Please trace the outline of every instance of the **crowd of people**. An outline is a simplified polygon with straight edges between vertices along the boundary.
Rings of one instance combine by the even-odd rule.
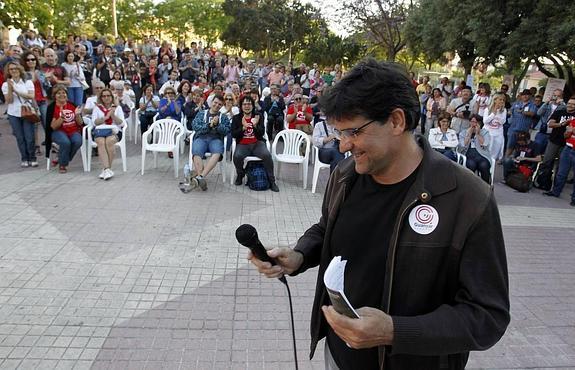
[[[492,93],[489,83],[479,83],[476,93],[463,81],[455,87],[447,77],[443,77],[435,87],[431,86],[429,76],[423,76],[417,82],[412,73],[412,81],[420,98],[421,110],[421,120],[417,130],[427,137],[433,148],[455,161],[459,160],[458,153],[465,156],[465,165],[472,171],[477,171],[486,182],[491,182],[492,165],[503,164],[504,184],[511,174],[522,173],[525,177],[525,181],[530,181],[539,166],[533,185],[543,190],[545,195],[558,197],[567,181],[570,169],[575,169],[575,162],[571,155],[573,144],[571,137],[575,128],[575,96],[564,101],[562,89],[555,90],[548,101],[543,101],[545,88],[523,89],[515,100],[509,95],[509,86],[503,83],[497,92]],[[570,204],[575,207],[575,189]],[[556,173],[553,180],[552,173]]]
[[[53,38],[42,39],[33,30],[22,34],[18,44],[6,47],[0,56],[2,99],[8,103],[8,117],[18,143],[22,167],[38,166],[41,130],[21,116],[22,105],[37,109],[41,124],[53,135],[49,139],[60,147],[58,165],[63,174],[77,149],[78,140],[74,138],[81,131],[83,117],[93,124],[119,125],[122,118],[127,118],[132,110],[138,109],[141,133],[145,132],[156,117],[180,120],[184,117],[188,130],[197,132],[194,138],[195,185],[203,189],[207,188],[204,178],[230,148],[233,138],[241,146],[233,160],[237,170],[236,184],[241,184],[246,171],[240,165],[246,155],[267,156],[262,149],[266,139],[270,141],[284,128],[297,129],[311,135],[313,144],[318,147],[320,160],[328,162],[332,171],[344,155],[338,152],[339,144],[328,124],[322,124],[322,113],[318,103],[324,89],[337,83],[344,76],[340,65],[321,67],[314,63],[311,67],[270,61],[263,63],[228,55],[213,48],[204,48],[201,42],[193,42],[188,46],[180,44],[175,48],[168,42],[160,42],[149,36],[140,43],[118,37],[110,43],[106,37],[90,39],[85,35],[69,35],[65,43],[60,44]],[[543,161],[535,184],[549,195],[559,196],[572,164],[569,149],[573,106],[563,100],[563,91],[555,91],[550,101],[542,102],[543,91],[535,88],[523,90],[515,101],[509,94],[509,86],[505,84],[493,94],[489,83],[480,83],[476,92],[463,81],[456,86],[445,76],[432,86],[427,75],[416,81],[412,73],[412,83],[420,99],[421,117],[416,131],[427,137],[434,149],[455,161],[465,155],[465,165],[487,182],[492,182],[493,165],[505,164],[505,174],[516,172],[527,166],[533,173],[538,162]],[[122,132],[117,128],[94,132],[103,169],[100,178],[112,178],[113,144]],[[273,175],[273,162],[264,159],[272,190],[278,190]],[[534,142],[517,139],[533,130],[537,131]],[[55,93],[66,91],[66,102],[59,101]],[[555,181],[551,177],[558,157],[560,162]],[[207,152],[214,154],[204,167],[202,160]],[[106,107],[103,95],[112,94],[112,101]],[[236,115],[245,121],[236,126],[232,124]],[[223,144],[223,137],[229,138],[227,148]]]

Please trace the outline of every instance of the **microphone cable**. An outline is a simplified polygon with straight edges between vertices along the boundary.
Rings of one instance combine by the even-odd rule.
[[[293,349],[295,365],[295,369],[298,370],[298,364],[296,344],[295,329],[295,324],[294,320],[293,307],[291,293],[289,286],[289,285],[285,276],[281,276],[283,277],[278,278],[285,286],[287,291],[289,303],[291,323],[292,339],[293,345]]]

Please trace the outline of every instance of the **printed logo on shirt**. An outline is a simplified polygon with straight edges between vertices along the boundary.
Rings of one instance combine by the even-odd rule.
[[[409,223],[412,229],[417,233],[422,235],[426,235],[432,233],[436,228],[439,222],[439,217],[438,213],[434,207],[427,205],[419,205],[414,208],[410,213],[409,218]]]

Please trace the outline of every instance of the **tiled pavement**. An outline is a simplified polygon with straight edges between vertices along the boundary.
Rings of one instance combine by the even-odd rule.
[[[265,245],[285,245],[295,242],[300,234],[318,219],[321,196],[302,189],[294,169],[282,168],[279,184],[281,193],[253,192],[246,188],[222,183],[219,175],[210,176],[208,192],[180,193],[169,160],[161,156],[157,170],[150,167],[144,176],[139,175],[139,147],[129,143],[128,172],[123,174],[116,160],[117,176],[107,183],[97,179],[97,171],[82,173],[79,155],[66,175],[39,169],[20,169],[14,141],[5,119],[0,118],[0,303],[0,369],[294,369],[286,292],[279,282],[262,278],[245,261],[245,249],[236,243],[233,230],[241,223],[255,224]],[[503,221],[509,263],[513,321],[502,341],[489,351],[473,353],[468,368],[520,369],[531,368],[575,368],[575,209],[568,206],[567,188],[562,199],[547,199],[536,190],[522,195],[498,184],[495,188]],[[314,271],[289,279],[294,298],[299,365],[301,369],[324,369],[321,347],[313,360],[308,360],[308,323],[315,282]],[[327,174],[323,173],[318,189],[324,189]]]

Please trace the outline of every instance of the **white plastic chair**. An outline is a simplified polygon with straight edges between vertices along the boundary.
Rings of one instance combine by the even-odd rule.
[[[92,124],[83,127],[83,136],[86,146],[85,154],[86,165],[84,168],[85,172],[91,172],[92,150],[97,148],[97,143],[93,140],[92,133],[93,129],[112,129],[118,127],[115,125],[101,125],[95,126]],[[126,130],[128,125],[125,119],[120,126],[122,134],[121,140],[116,143],[115,146],[120,148],[121,155],[123,166],[123,171],[126,172],[127,170],[126,145]]]
[[[231,153],[231,157],[232,161],[230,165],[230,184],[233,184],[234,182],[235,165],[233,163],[233,157],[236,147],[236,140],[234,137],[232,140]],[[261,161],[263,160],[259,157],[255,156],[247,156],[244,160],[243,166],[245,168],[248,162],[253,161]],[[267,149],[270,150],[270,145],[267,137],[264,133],[264,138]]]
[[[146,151],[152,151],[154,154],[154,168],[157,168],[157,152],[173,152],[175,177],[178,178],[179,160],[180,153],[179,149],[181,138],[184,134],[184,129],[181,122],[168,118],[155,121],[142,136],[142,152],[141,175],[144,175]],[[151,136],[151,140],[147,139]]]
[[[324,163],[319,160],[319,148],[318,148],[314,145],[312,148],[313,156],[315,160],[314,165],[313,177],[312,184],[312,193],[316,193],[316,187],[319,175],[319,173],[321,169],[330,168],[330,164],[328,163]]]
[[[224,136],[224,153],[222,154],[222,158],[219,163],[219,166],[223,181],[225,184],[226,178],[225,176],[227,163],[225,149],[227,145],[227,136]],[[192,131],[189,137],[190,144],[189,147],[189,154],[188,163],[191,171],[194,167],[193,162],[192,146],[193,148],[193,140],[195,135],[195,131]],[[206,152],[205,154],[206,158],[210,157],[213,153]]]
[[[291,129],[283,130],[277,134],[272,145],[271,155],[274,161],[274,171],[279,175],[281,162],[301,165],[300,179],[303,177],[303,188],[306,189],[307,185],[307,177],[309,157],[310,147],[310,140],[307,134],[299,130]],[[278,153],[277,143],[281,138],[284,144],[283,153]],[[300,147],[305,144],[305,152],[304,156],[300,156]]]
[[[465,167],[466,167],[466,161],[467,159],[465,155],[458,152],[456,152],[457,159],[457,163],[462,166]]]

